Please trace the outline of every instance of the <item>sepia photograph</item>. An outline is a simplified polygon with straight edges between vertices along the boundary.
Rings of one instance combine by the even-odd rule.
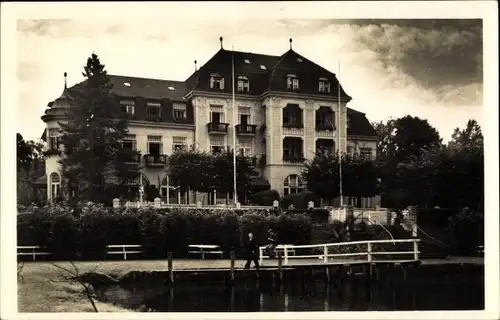
[[[488,81],[498,84],[498,69],[486,67],[486,53],[498,60],[485,46],[486,21],[483,17],[487,2],[478,1],[478,14],[438,17],[424,16],[352,17],[334,11],[335,2],[287,3],[227,3],[157,3],[158,16],[152,3],[125,15],[115,3],[92,18],[92,10],[102,4],[87,4],[88,13],[79,17],[76,9],[50,16],[9,16],[11,43],[2,38],[2,52],[12,46],[11,77],[2,78],[2,98],[8,83],[16,82],[11,106],[2,105],[2,174],[9,184],[2,183],[2,229],[12,234],[2,238],[2,259],[7,246],[12,245],[11,266],[1,279],[9,278],[9,289],[2,287],[2,296],[12,295],[15,318],[32,318],[48,313],[63,318],[65,313],[123,314],[117,318],[159,314],[188,318],[210,314],[229,319],[239,316],[314,318],[348,317],[362,311],[362,317],[381,317],[374,312],[399,312],[407,318],[492,319],[498,317],[498,303],[487,303],[488,288],[498,294],[498,170],[498,144],[498,125],[487,121],[498,121],[498,100],[486,100],[486,72],[496,72]],[[392,5],[373,2],[367,7],[384,6]],[[16,164],[12,158],[16,134]],[[217,11],[216,17],[206,17],[204,13]],[[485,260],[493,268],[488,277]],[[14,202],[7,210],[3,199]],[[302,12],[314,9],[318,17]],[[6,187],[14,196],[4,197]],[[270,14],[259,17],[259,9]],[[294,9],[288,18],[283,12]]]

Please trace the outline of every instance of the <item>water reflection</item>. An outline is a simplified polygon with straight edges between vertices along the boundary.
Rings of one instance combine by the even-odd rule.
[[[328,285],[321,282],[293,283],[277,288],[269,284],[239,283],[234,287],[230,287],[215,285],[185,284],[172,287],[139,283],[129,287],[109,287],[98,292],[99,299],[121,305],[138,311],[179,312],[225,312],[306,311],[332,311],[341,310],[345,311],[420,310],[476,310],[484,308],[483,284],[477,282],[414,284],[371,284],[361,281],[352,280]]]

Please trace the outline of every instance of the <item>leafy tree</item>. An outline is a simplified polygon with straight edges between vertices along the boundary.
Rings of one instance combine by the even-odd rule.
[[[467,150],[482,150],[483,146],[483,137],[481,128],[475,119],[468,120],[468,121],[465,129],[461,130],[459,128],[455,128],[452,138],[448,144],[449,147],[456,148],[463,148]]]
[[[36,180],[45,174],[45,163],[42,152],[43,146],[41,143],[30,140],[29,141],[25,141],[21,134],[17,132],[17,200],[18,204],[27,205],[38,199],[38,194],[37,189],[32,185]]]
[[[120,106],[115,98],[111,93],[112,86],[103,65],[96,54],[92,54],[87,60],[83,74],[86,79],[83,88],[74,94],[72,107],[66,113],[67,123],[60,123],[62,133],[61,142],[64,146],[64,154],[59,160],[61,167],[66,191],[77,199],[98,202],[108,202],[120,194],[126,181],[133,177],[137,176],[139,168],[129,166],[125,163],[134,151],[121,149],[120,143],[127,133],[127,120]]]
[[[426,182],[421,180],[422,176],[414,170],[410,170],[412,161],[419,158],[425,150],[439,148],[442,140],[439,135],[436,129],[429,124],[427,120],[424,120],[417,117],[406,116],[401,118],[388,120],[385,124],[383,122],[375,123],[374,127],[381,138],[377,146],[377,165],[381,181],[380,190],[382,194],[383,205],[390,207],[404,207],[420,201],[418,198],[421,194],[422,188],[426,187]]]
[[[206,152],[198,150],[194,147],[187,150],[177,150],[169,157],[167,169],[167,173],[170,179],[170,184],[178,186],[180,189],[181,193],[191,190],[201,192],[209,192],[213,190],[214,180],[213,170],[214,164],[214,157],[210,154]]]
[[[233,152],[229,147],[226,150],[214,156],[214,175],[215,179],[214,189],[218,192],[226,194],[232,192],[234,188],[234,175]],[[236,158],[236,183],[238,195],[238,201],[243,203],[247,199],[250,188],[250,180],[254,177],[258,176],[258,173],[255,169],[252,157],[248,157],[237,153]]]
[[[332,200],[340,195],[340,169],[339,171],[340,158],[339,154],[320,151],[318,151],[312,161],[306,161],[305,167],[302,172],[302,176],[307,182],[307,189],[328,200]],[[351,197],[370,197],[378,194],[378,175],[377,168],[374,162],[363,157],[357,154],[353,156],[345,154],[342,157],[342,181],[343,195]]]

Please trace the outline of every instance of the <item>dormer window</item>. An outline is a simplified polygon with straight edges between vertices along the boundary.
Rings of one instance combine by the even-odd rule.
[[[187,112],[186,105],[181,103],[173,103],[173,116],[174,120],[185,120],[187,117]]]
[[[294,74],[288,74],[287,77],[287,89],[295,90],[299,89],[299,78]]]
[[[239,76],[238,78],[237,85],[238,92],[249,92],[249,81],[247,77],[243,76]]]
[[[321,92],[330,93],[330,81],[326,78],[320,78],[318,82],[318,91]]]
[[[210,75],[210,88],[212,89],[216,89],[223,90],[224,88],[224,78],[219,75],[220,74],[215,73]]]
[[[119,102],[125,115],[130,116],[134,116],[135,112],[135,102],[131,100],[123,100]]]
[[[160,117],[161,115],[161,107],[160,103],[149,102],[147,103],[148,111],[148,115],[154,117]]]

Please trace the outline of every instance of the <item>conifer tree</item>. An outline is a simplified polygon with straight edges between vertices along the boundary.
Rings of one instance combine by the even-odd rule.
[[[61,168],[67,194],[72,198],[97,202],[107,202],[123,193],[123,187],[126,181],[137,176],[139,168],[127,165],[127,161],[136,151],[121,149],[121,140],[126,136],[128,123],[124,113],[116,98],[111,93],[112,86],[103,65],[96,54],[92,54],[87,60],[83,74],[86,79],[78,90],[72,93],[72,106],[66,113],[67,122],[60,124],[62,133],[61,142],[64,146],[64,152],[59,161]]]

